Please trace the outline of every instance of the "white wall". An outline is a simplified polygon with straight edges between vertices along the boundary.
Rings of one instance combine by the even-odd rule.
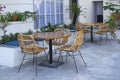
[[[17,33],[22,33],[26,32],[31,29],[32,31],[36,31],[34,29],[34,25],[32,20],[31,22],[13,22],[9,23],[9,25],[4,29],[7,30],[6,34],[7,34],[14,33],[12,34]],[[0,28],[0,36],[4,35],[3,34],[3,32]]]
[[[84,6],[82,7],[86,9],[84,11],[87,13],[84,13],[86,17],[86,18],[82,16],[79,17],[79,22],[94,22],[94,18],[93,20],[94,14],[94,6],[92,1],[94,0],[78,0],[78,4],[81,6]]]
[[[8,11],[11,12],[18,10],[16,11],[22,11],[20,12],[25,11],[33,11],[33,2],[32,4],[33,0],[0,0],[0,4],[2,4],[6,5],[6,9],[4,9],[6,12]]]
[[[69,16],[70,16],[69,11],[69,0],[63,0],[63,7],[64,19],[64,23],[66,24],[70,24],[71,22],[71,20]]]

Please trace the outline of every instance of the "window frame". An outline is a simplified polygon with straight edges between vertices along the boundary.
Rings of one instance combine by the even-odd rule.
[[[53,23],[51,22],[52,20],[52,16],[54,16],[54,24],[51,25],[60,24],[64,23],[63,22],[64,17],[63,19],[64,15],[63,17],[63,0],[42,0],[44,1],[44,12],[42,15],[40,11],[41,11],[41,5],[40,3],[38,12],[39,16],[44,16],[45,23],[43,24],[45,25],[41,25],[41,20],[42,20],[40,17],[39,22],[39,26],[40,28],[46,25],[47,25],[48,21],[47,23],[47,17],[49,14],[50,18],[50,23]],[[47,1],[49,2],[50,8],[50,13],[47,13]],[[52,9],[51,5],[53,1],[54,3],[54,12],[52,12],[52,10],[51,7]],[[56,11],[57,7],[56,7],[58,2],[59,6],[59,12],[57,13],[57,9]],[[59,19],[58,21],[60,22],[57,23],[57,16],[58,14]],[[62,14],[62,18],[60,19],[60,18]],[[61,6],[62,3],[62,8]],[[60,21],[61,20],[61,23]]]

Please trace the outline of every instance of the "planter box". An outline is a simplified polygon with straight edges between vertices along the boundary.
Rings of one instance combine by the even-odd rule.
[[[13,67],[18,66],[21,62],[23,57],[23,53],[22,53],[20,48],[19,47],[18,41],[16,40],[14,41],[12,41],[4,44],[0,46],[0,50],[2,53],[0,55],[1,56],[0,61],[0,65],[11,67]]]
[[[14,67],[19,66],[22,60],[24,54],[22,53],[17,41],[18,40],[10,42],[9,42],[5,44],[1,45],[0,46],[0,52],[1,50],[0,57],[0,65],[10,67]],[[28,55],[26,55],[26,58],[31,58],[34,56]],[[31,60],[32,59],[27,59],[29,60],[24,60],[24,64],[25,63]],[[44,55],[44,52],[43,54],[39,54],[39,56]],[[41,44],[42,44],[42,42],[40,43],[40,42],[39,40],[39,44]]]
[[[21,52],[20,48],[18,47],[11,46],[7,46],[3,45],[5,46],[0,46],[0,52],[1,50],[0,58],[1,56],[0,61],[0,65],[11,67],[13,67],[18,66],[21,62],[23,55]]]
[[[10,67],[12,68],[20,65],[23,58],[24,53],[22,53],[20,48],[17,46],[5,45],[1,45],[0,48],[1,53],[0,54],[0,58],[1,56],[0,61],[0,65]],[[31,57],[31,55],[26,55],[26,58],[31,58],[31,59],[25,60],[24,59],[24,63],[28,62],[28,61],[32,60],[32,55]]]

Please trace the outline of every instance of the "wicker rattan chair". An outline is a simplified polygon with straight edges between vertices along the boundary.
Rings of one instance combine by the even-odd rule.
[[[82,30],[78,32],[77,31],[76,36],[72,45],[65,45],[57,49],[61,51],[59,52],[65,51],[66,53],[66,61],[67,59],[67,55],[71,56],[73,58],[75,65],[76,71],[78,74],[78,71],[75,58],[75,52],[78,51],[80,56],[81,56],[82,59],[86,67],[86,64],[84,60],[80,51],[80,49],[82,46],[82,44],[84,40],[84,31]],[[59,58],[62,56],[60,52],[60,54],[58,60],[59,62]]]
[[[65,37],[65,38],[54,39],[52,43],[54,46],[60,46],[65,45],[68,41],[69,37]],[[70,34],[70,30],[66,28],[57,28],[57,30],[56,28],[54,32],[58,32],[59,31],[65,33]]]
[[[106,37],[106,44],[108,40],[110,43],[111,43],[109,39],[108,38],[108,32],[110,31],[107,25],[105,24],[103,24],[98,27],[98,31],[93,33],[99,35],[99,37],[98,41],[101,46],[100,42],[102,41],[102,36],[105,35]]]
[[[33,37],[34,36],[29,35],[19,34],[18,37],[18,41],[21,49],[24,54],[22,61],[18,70],[18,72],[19,72],[23,63],[23,62],[25,59],[26,54],[33,55],[33,65],[35,61],[36,67],[36,77],[37,75],[37,54],[38,54],[46,50],[48,48],[39,47],[36,43]],[[47,59],[47,56],[45,52],[46,57]]]
[[[77,32],[78,31],[83,30],[83,31],[85,35],[84,36],[84,41],[87,37],[86,38],[86,34],[91,32],[89,28],[88,30],[87,28],[84,24],[80,22],[76,22],[75,26],[77,27],[75,28]]]
[[[66,37],[64,38],[60,38],[52,40],[52,45],[53,45],[55,49],[55,54],[56,52],[56,48],[60,47],[60,46],[64,45],[68,42],[69,38],[70,37]],[[57,28],[57,30],[56,28],[54,32],[62,32],[68,34],[70,34],[70,30],[66,28]],[[50,41],[46,41],[47,45],[49,42]]]
[[[83,30],[85,34],[88,33],[90,33],[90,29],[87,29],[84,25],[84,24],[80,22],[76,22],[75,27],[76,25],[76,30],[78,31]]]

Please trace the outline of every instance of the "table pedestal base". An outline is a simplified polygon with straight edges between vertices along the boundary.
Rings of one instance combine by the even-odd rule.
[[[53,61],[53,63],[51,64],[47,61],[43,61],[42,63],[38,64],[39,66],[52,68],[56,68],[60,65],[64,64],[64,62]]]

